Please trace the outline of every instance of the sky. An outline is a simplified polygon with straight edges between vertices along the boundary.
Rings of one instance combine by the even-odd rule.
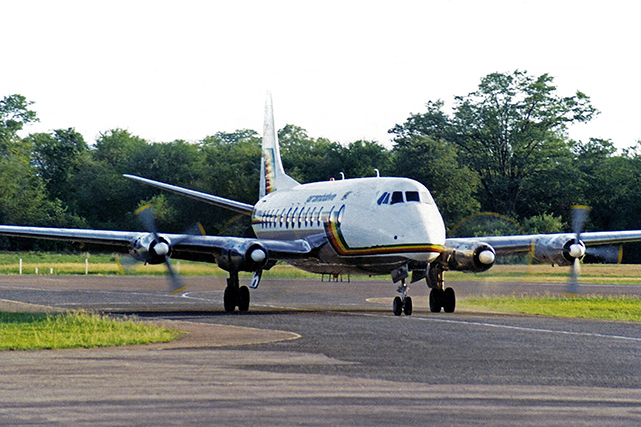
[[[277,129],[291,123],[307,130],[309,137],[323,137],[346,144],[361,139],[374,140],[391,147],[389,129],[404,122],[411,113],[423,113],[427,102],[442,99],[450,109],[455,96],[473,92],[486,74],[522,70],[536,76],[546,73],[553,76],[560,95],[572,96],[578,89],[588,95],[601,114],[587,124],[572,125],[569,137],[585,141],[591,137],[609,139],[619,148],[626,148],[641,140],[640,109],[641,89],[638,54],[637,8],[632,1],[518,0],[326,1],[142,1],[0,0],[3,43],[0,52],[0,97],[21,93],[30,100],[41,121],[26,128],[24,134],[74,127],[90,144],[104,131],[118,127],[153,142],[168,142],[178,139],[198,141],[217,132],[251,129],[261,133],[266,92],[272,92]]]

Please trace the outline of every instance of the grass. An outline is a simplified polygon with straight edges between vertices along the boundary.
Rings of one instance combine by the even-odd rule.
[[[0,274],[19,274],[19,260],[23,259],[23,274],[34,274],[37,268],[40,275],[85,275],[85,260],[89,261],[89,275],[118,275],[122,274],[116,262],[117,256],[110,254],[72,254],[38,253],[31,252],[21,253],[0,253]],[[476,274],[446,271],[446,280],[451,281],[514,281],[552,283],[566,283],[569,273],[569,267],[555,267],[539,264],[537,265],[496,265],[487,272]],[[581,281],[585,283],[605,283],[614,282],[621,284],[641,285],[641,265],[620,265],[590,264],[582,266]],[[228,274],[213,264],[176,260],[172,260],[172,264],[182,276],[203,276],[224,277]],[[265,273],[265,277],[270,277],[294,279],[299,278],[318,278],[319,275],[302,271],[288,265],[278,264]],[[146,265],[130,262],[125,268],[125,275],[157,276],[166,274],[165,265]],[[350,276],[354,279],[367,279],[369,276]],[[374,276],[373,279],[388,279],[388,276]],[[123,264],[131,259],[123,255]]]
[[[534,265],[495,265],[487,272],[475,274],[456,272],[446,272],[446,280],[455,280],[498,282],[502,281],[552,283],[566,283],[569,277],[570,267],[554,267],[542,264]],[[611,283],[637,285],[641,285],[641,265],[591,264],[582,264],[581,269],[581,283]]]
[[[641,322],[641,299],[634,297],[585,296],[577,297],[533,297],[505,296],[503,297],[493,297],[473,298],[457,301],[457,306],[465,308],[471,308],[501,312],[572,318],[600,319],[635,322]]]
[[[0,312],[0,350],[30,350],[53,349],[84,348],[144,344],[170,341],[176,338],[180,332],[138,322],[128,319],[121,320],[102,315],[79,312],[74,312],[55,314],[31,313],[12,313]]]

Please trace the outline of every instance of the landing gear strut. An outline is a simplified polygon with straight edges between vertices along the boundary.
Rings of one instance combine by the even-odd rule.
[[[412,314],[413,307],[412,303],[412,299],[407,295],[408,287],[405,281],[405,279],[401,279],[401,283],[399,286],[398,291],[402,294],[394,298],[393,305],[393,311],[396,316],[400,316],[404,312],[408,316]]]
[[[247,312],[250,304],[250,296],[249,289],[245,286],[240,287],[239,284],[238,272],[232,271],[229,278],[227,280],[227,286],[224,292],[224,310],[228,313],[234,312],[236,307],[238,307],[239,312]]]

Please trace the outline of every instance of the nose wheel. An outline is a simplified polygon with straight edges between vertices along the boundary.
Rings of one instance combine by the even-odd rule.
[[[408,287],[403,278],[397,291],[402,295],[394,297],[393,305],[393,309],[394,315],[399,316],[403,313],[408,316],[412,315],[413,306],[411,297],[407,296]]]

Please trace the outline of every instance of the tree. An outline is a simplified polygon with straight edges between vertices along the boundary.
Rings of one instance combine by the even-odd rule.
[[[95,145],[94,158],[99,161],[103,161],[111,165],[118,173],[138,173],[143,174],[147,172],[151,165],[149,159],[146,155],[149,151],[149,144],[143,139],[137,136],[131,135],[128,130],[118,129],[112,129],[100,134]]]
[[[423,183],[431,192],[448,228],[452,227],[462,219],[479,211],[480,205],[475,196],[479,183],[478,175],[467,167],[459,164],[456,147],[441,140],[437,141],[428,136],[411,136],[400,139],[392,150],[394,167],[393,175],[408,177]]]
[[[351,178],[368,177],[375,176],[375,168],[383,175],[388,174],[392,169],[391,154],[388,150],[377,142],[371,141],[360,140],[351,143],[346,147],[341,149],[342,155],[341,168],[347,177]]]
[[[282,129],[278,131],[279,144],[284,167],[288,175],[302,183],[328,180],[333,177],[338,177],[340,172],[344,170],[341,159],[343,148],[340,144],[324,138],[315,139],[308,136],[306,130],[294,125],[288,124]]]
[[[66,191],[66,184],[68,177],[76,171],[78,166],[77,160],[80,155],[88,150],[88,146],[84,140],[83,136],[72,128],[64,130],[55,130],[53,134],[41,133],[30,135],[27,139],[32,146],[32,160],[37,169],[39,174],[45,181],[51,197],[63,199]]]
[[[493,73],[483,78],[477,90],[465,96],[456,96],[452,115],[445,114],[442,101],[428,103],[428,112],[422,115],[412,115],[404,125],[393,128],[391,132],[397,135],[396,141],[412,135],[422,135],[443,140],[458,147],[459,161],[478,174],[483,190],[479,195],[484,209],[491,209],[508,215],[527,216],[531,213],[523,202],[527,197],[525,190],[532,187],[531,180],[558,168],[566,159],[571,146],[566,139],[565,132],[570,124],[589,121],[598,112],[590,103],[589,97],[578,91],[573,96],[563,97],[557,94],[552,77],[546,73],[536,78],[518,70],[510,74]]]
[[[5,144],[12,138],[16,137],[18,131],[22,130],[25,124],[38,121],[36,113],[28,108],[33,102],[27,101],[25,97],[21,95],[15,94],[14,95],[6,96],[0,101],[0,154],[6,153],[6,149]]]

